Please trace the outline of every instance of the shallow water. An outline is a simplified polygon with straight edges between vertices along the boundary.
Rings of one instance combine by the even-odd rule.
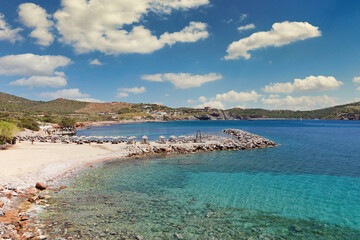
[[[183,122],[122,125],[96,128],[79,134],[94,135],[148,135],[154,139],[161,135],[172,135],[193,134],[198,128],[204,133],[213,133],[229,127],[243,129],[269,138],[282,145],[275,148],[252,150],[237,152],[219,152],[145,159],[133,159],[129,161],[114,161],[94,169],[88,170],[70,180],[69,188],[54,197],[51,201],[51,207],[42,213],[41,220],[48,224],[49,236],[75,236],[86,239],[132,239],[137,237],[147,239],[304,239],[360,239],[360,142],[356,139],[360,134],[360,122],[276,120],[260,121]]]

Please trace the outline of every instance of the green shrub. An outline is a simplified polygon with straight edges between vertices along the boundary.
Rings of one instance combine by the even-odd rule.
[[[2,144],[6,143],[11,142],[13,138],[19,131],[18,127],[13,123],[7,122],[0,122],[0,144]]]
[[[74,127],[74,126],[76,122],[75,120],[71,118],[66,117],[64,118],[60,121],[59,126],[65,128],[70,128]]]
[[[19,124],[19,127],[25,128],[33,131],[38,131],[40,130],[38,122],[33,119],[29,118],[25,118],[21,119],[21,120]]]

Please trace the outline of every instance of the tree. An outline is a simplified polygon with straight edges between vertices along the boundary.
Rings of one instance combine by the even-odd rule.
[[[59,126],[63,128],[73,128],[76,122],[75,120],[71,118],[66,117],[64,118],[60,121]]]
[[[0,144],[2,144],[6,143],[11,142],[14,136],[15,135],[20,131],[14,123],[6,122],[0,122]]]

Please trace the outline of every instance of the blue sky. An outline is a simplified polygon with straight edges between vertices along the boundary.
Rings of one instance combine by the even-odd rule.
[[[244,107],[249,108],[260,107],[270,109],[313,109],[360,100],[360,60],[358,56],[360,51],[360,1],[311,0],[225,0],[105,0],[101,1],[69,0],[36,1],[4,0],[0,6],[0,91],[36,100],[49,100],[60,97],[91,101],[115,101],[160,103],[174,107],[188,106],[193,107],[211,106],[219,108]]]

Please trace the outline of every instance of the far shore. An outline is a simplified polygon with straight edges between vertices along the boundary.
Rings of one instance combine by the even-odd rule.
[[[85,128],[92,127],[97,127],[113,125],[122,124],[141,123],[161,122],[167,122],[163,120],[115,120],[113,121],[100,121],[82,122],[78,122],[77,125],[78,125],[77,130],[81,130]]]

